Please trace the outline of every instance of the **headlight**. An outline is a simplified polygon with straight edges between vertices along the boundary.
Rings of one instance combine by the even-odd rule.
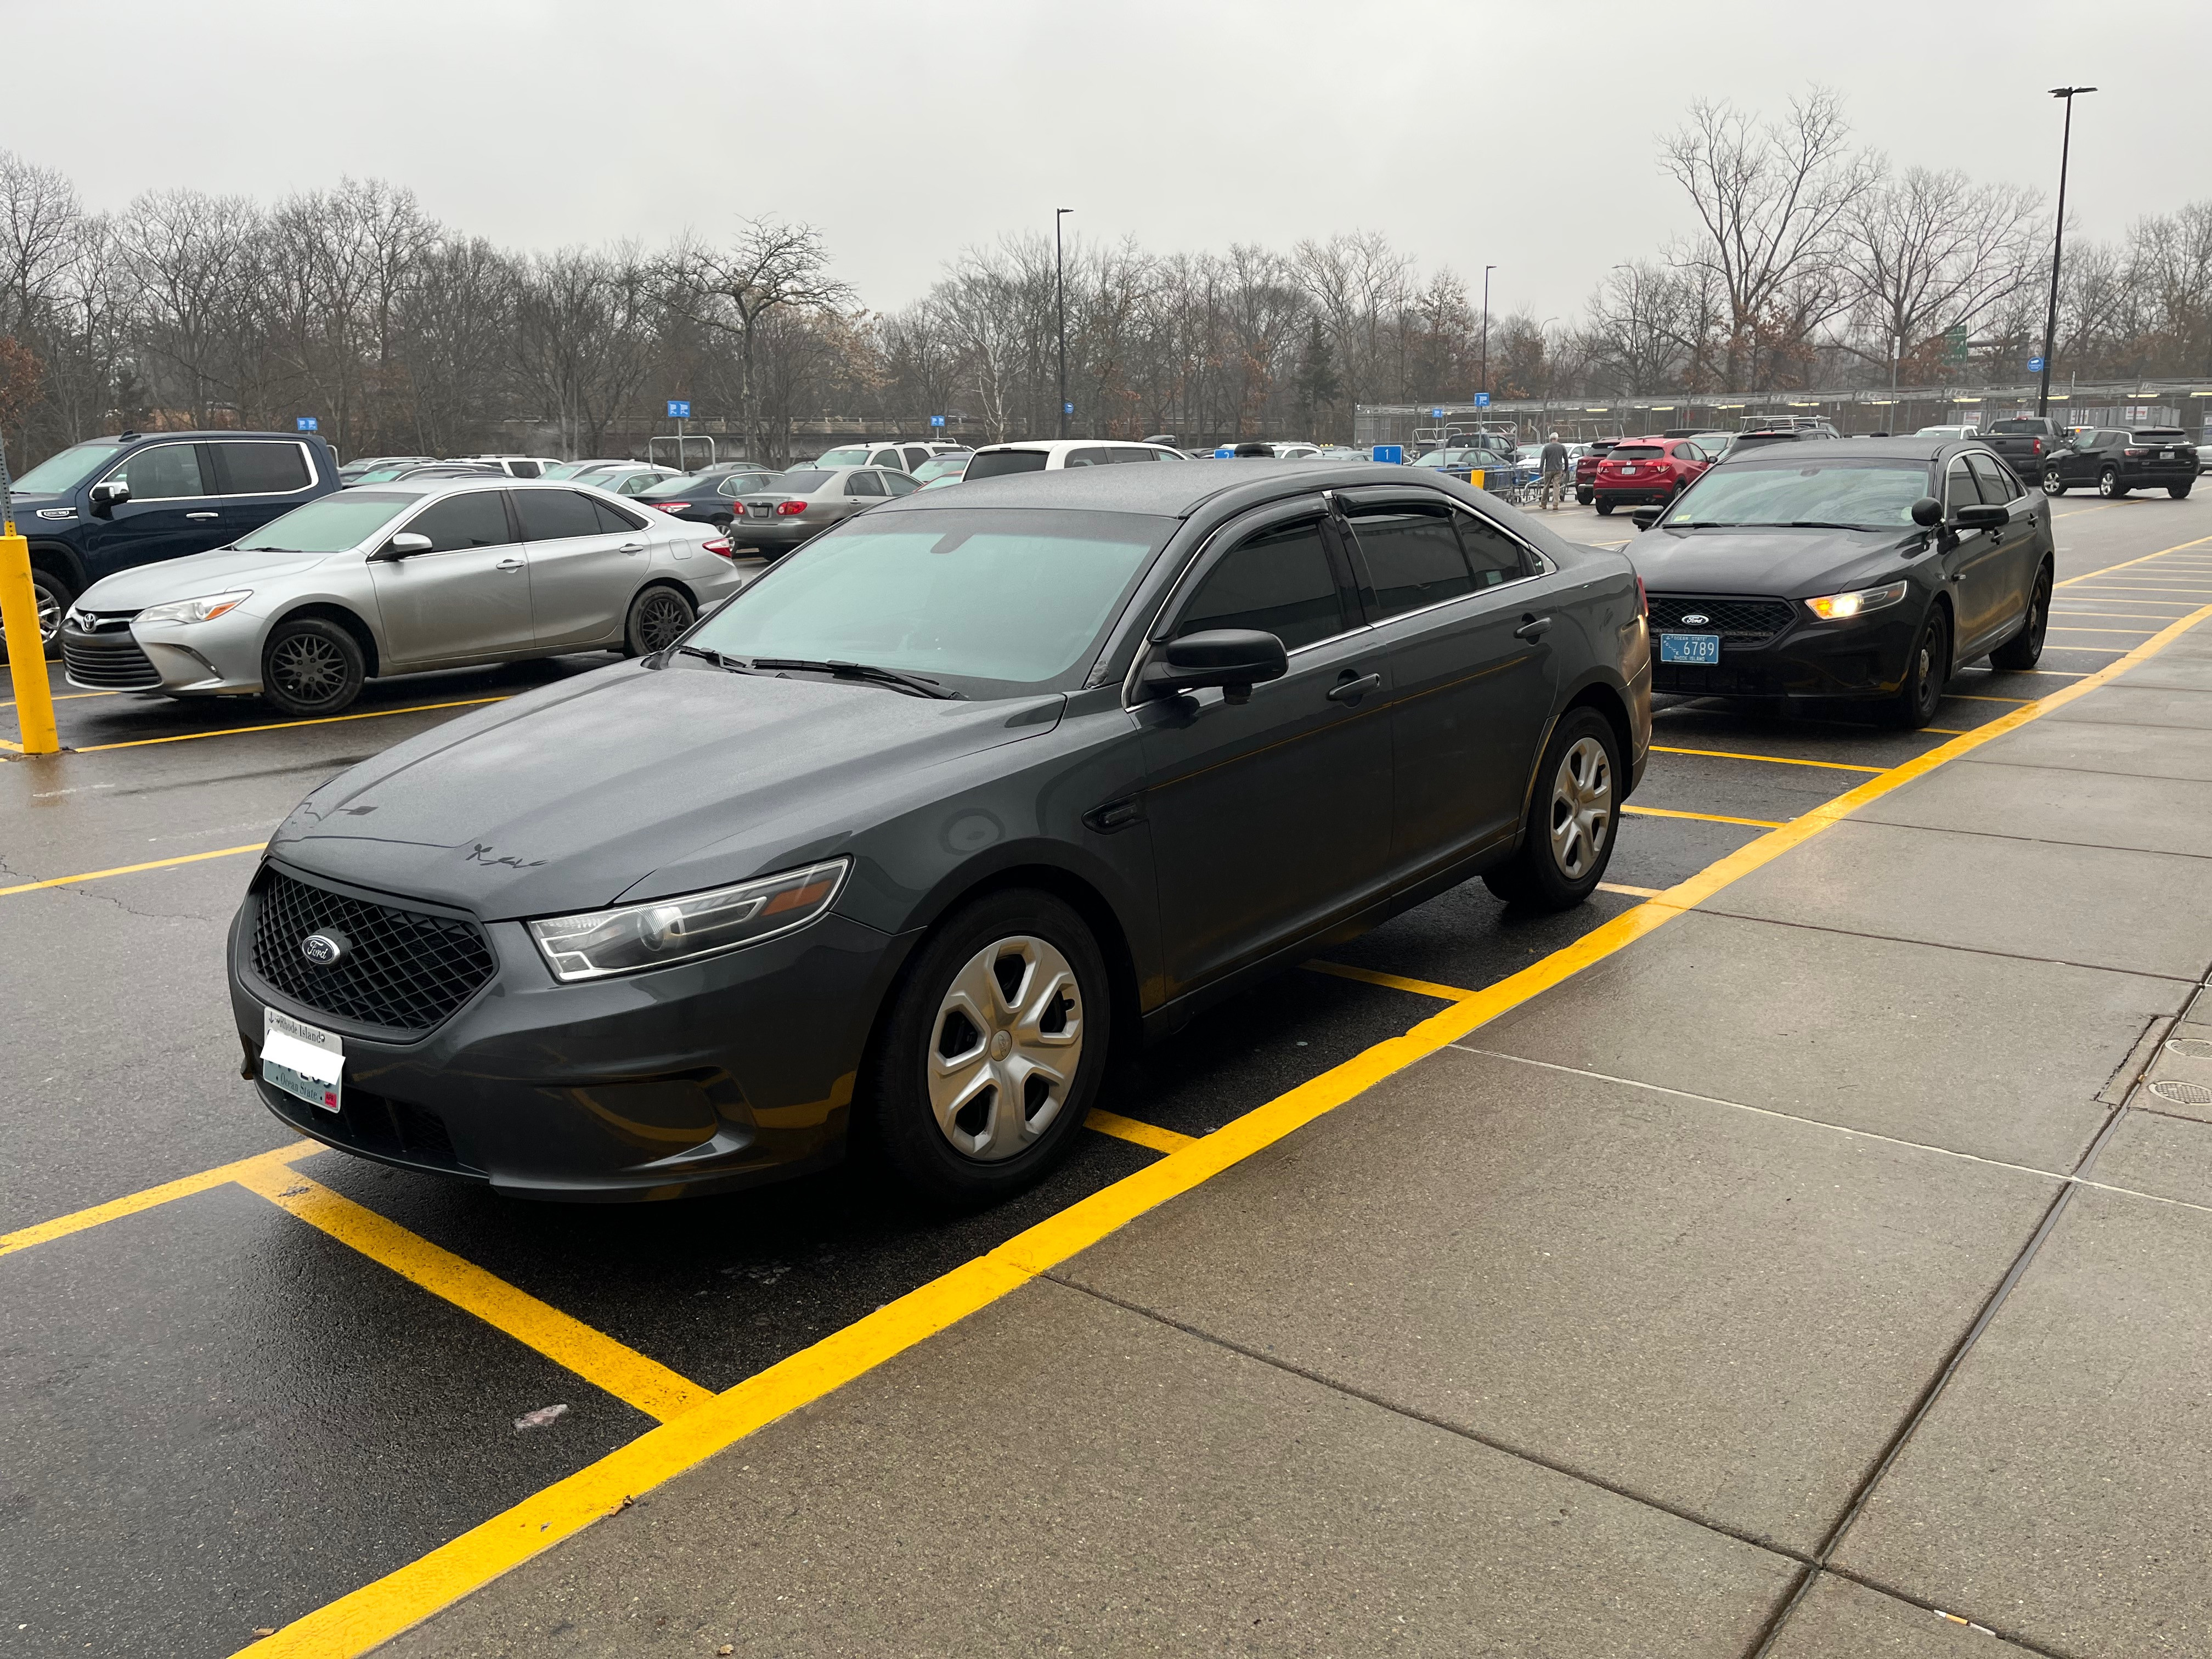
[[[1910,584],[1901,580],[1881,586],[1806,599],[1804,603],[1818,617],[1825,620],[1844,620],[1899,603],[1905,597]]]
[[[154,605],[138,612],[133,622],[160,623],[193,623],[208,621],[224,615],[251,597],[251,590],[236,590],[221,593]]]
[[[849,860],[841,859],[732,886],[620,908],[531,921],[528,927],[554,975],[566,982],[689,962],[751,945],[805,926],[831,906],[849,868]]]

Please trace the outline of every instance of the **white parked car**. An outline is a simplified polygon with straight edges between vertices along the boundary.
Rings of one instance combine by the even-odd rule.
[[[885,467],[912,472],[935,455],[963,447],[958,445],[936,441],[896,440],[892,441],[870,441],[836,447],[825,452],[808,465],[817,469],[830,470],[850,466]]]
[[[963,477],[969,482],[1011,474],[1130,462],[1188,459],[1181,452],[1165,446],[1127,441],[1085,440],[1024,441],[979,447],[969,463]]]
[[[544,475],[547,470],[563,465],[556,458],[515,455],[486,454],[448,459],[455,462],[495,467],[511,477],[521,478],[536,478]]]

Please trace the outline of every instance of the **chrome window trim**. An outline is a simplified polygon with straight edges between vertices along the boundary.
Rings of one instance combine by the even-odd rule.
[[[180,440],[143,445],[120,459],[88,489],[111,481],[140,455],[147,453],[158,447],[183,446],[195,447],[210,441],[201,439]],[[226,498],[217,495],[203,494],[198,495],[148,498],[152,501],[168,502],[218,501]],[[125,505],[143,503],[134,495]],[[204,471],[203,483],[207,482]]]
[[[321,478],[311,447],[295,440],[219,437],[198,437],[164,441],[144,444],[117,460],[94,483],[108,483],[140,455],[162,447],[214,445],[224,443],[255,443],[289,444],[301,451],[307,467],[308,483],[298,489],[274,492],[263,491],[149,498],[157,501],[242,501],[295,495],[313,489]],[[134,495],[132,504],[140,501]]]

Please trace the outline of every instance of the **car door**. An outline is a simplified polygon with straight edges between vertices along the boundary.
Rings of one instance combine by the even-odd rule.
[[[649,563],[649,543],[642,527],[612,505],[574,490],[555,486],[512,492],[529,562],[533,638],[539,647],[556,649],[605,644],[620,636],[628,607]]]
[[[2013,615],[2016,608],[2008,602],[2009,578],[2001,532],[1978,529],[1950,528],[1944,532],[1946,544],[1941,556],[1952,595],[1955,622],[1953,656],[1955,664],[1970,660],[1991,634]],[[1948,520],[1954,517],[1960,507],[1981,503],[1984,499],[1964,455],[1953,456],[1946,466],[1942,498]]]
[[[844,479],[841,494],[830,499],[835,510],[833,522],[840,522],[866,510],[887,497],[889,493],[881,475],[873,470],[861,469],[848,473]]]
[[[1536,553],[1492,521],[1433,494],[1386,489],[1339,493],[1356,550],[1362,601],[1385,656],[1392,689],[1394,869],[1401,881],[1443,866],[1512,836],[1523,815],[1527,785],[1552,714],[1557,680],[1556,590],[1561,583]]]
[[[181,441],[147,445],[131,453],[95,482],[125,484],[131,498],[88,518],[83,539],[88,575],[95,579],[132,566],[179,557],[220,545],[226,538],[222,527],[222,504],[212,482],[213,467],[203,443]]]
[[[1390,859],[1392,771],[1388,667],[1358,610],[1343,547],[1316,495],[1249,514],[1216,534],[1154,627],[1152,642],[1216,628],[1256,628],[1283,639],[1290,672],[1236,702],[1213,689],[1137,704],[1143,771],[1140,805],[1153,839],[1164,972],[1170,996],[1259,959],[1357,909],[1381,890]]]
[[[2070,487],[2086,487],[2095,483],[2101,458],[2101,452],[2110,434],[2100,430],[2083,435],[2065,456],[2061,470],[2062,479]]]
[[[315,479],[307,447],[291,440],[221,441],[202,447],[213,456],[215,476],[211,485],[221,495],[222,541],[228,542],[252,532],[311,498]]]
[[[2027,492],[1995,455],[1976,452],[1966,457],[1984,502],[2006,506],[2009,522],[2002,532],[1993,532],[1992,539],[2002,550],[2000,562],[2003,573],[2003,599],[1991,627],[2006,631],[2027,611],[2044,556],[2043,539],[2037,532],[2039,495]]]
[[[526,652],[532,644],[532,572],[502,488],[491,488],[441,496],[394,531],[427,536],[431,550],[398,558],[389,556],[390,541],[369,566],[385,638],[382,668],[386,672],[453,661],[479,660]]]

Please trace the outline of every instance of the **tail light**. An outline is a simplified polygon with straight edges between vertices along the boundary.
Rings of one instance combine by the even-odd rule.
[[[776,509],[776,516],[794,516],[802,514],[808,504],[804,501],[786,501],[778,504]]]
[[[2123,450],[2124,456],[2130,458],[2140,458],[2148,453],[2147,449],[2134,447],[2129,447]]]
[[[691,504],[687,501],[657,501],[651,504],[665,513],[672,514],[679,514]]]
[[[2032,438],[2032,455],[2039,456],[2043,453],[2043,443],[2039,437]]]
[[[731,541],[726,537],[708,541],[702,544],[703,550],[726,557],[731,557],[735,555]]]

